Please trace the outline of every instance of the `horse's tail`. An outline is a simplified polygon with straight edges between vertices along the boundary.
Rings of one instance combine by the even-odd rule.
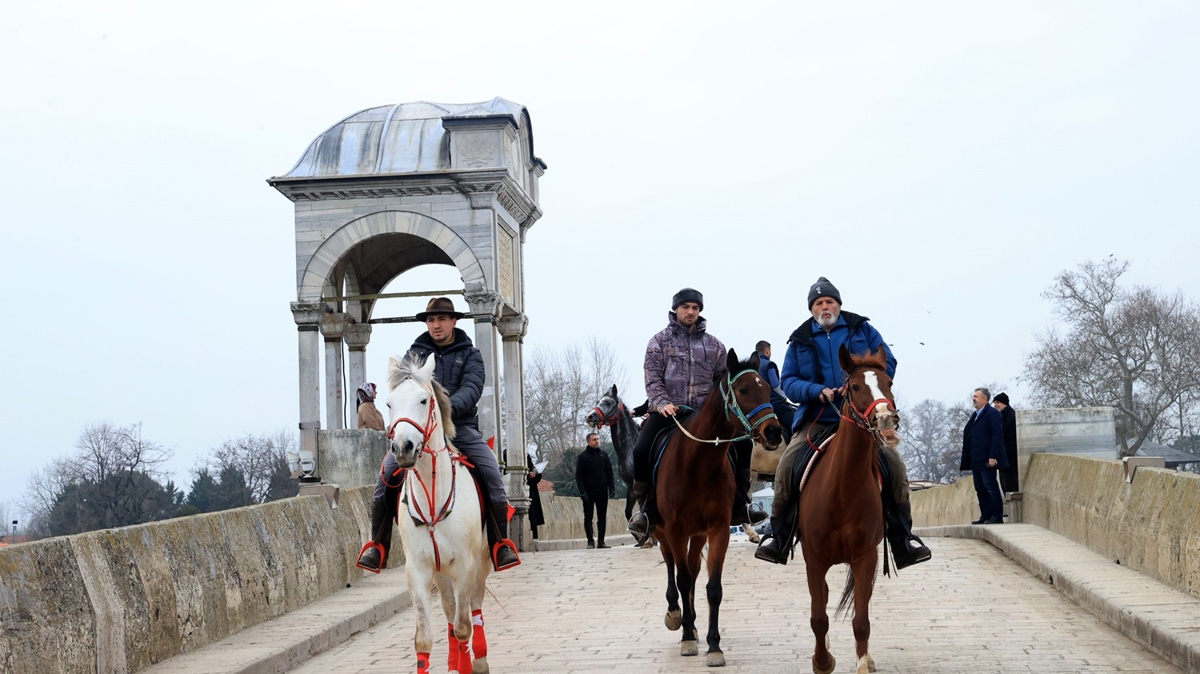
[[[847,575],[846,584],[834,614],[835,621],[839,621],[843,619],[846,612],[850,607],[854,596],[855,582],[852,570],[848,568]]]

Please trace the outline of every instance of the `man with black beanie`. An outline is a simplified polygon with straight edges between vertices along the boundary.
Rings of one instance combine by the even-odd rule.
[[[699,409],[712,389],[713,374],[725,364],[726,349],[721,341],[706,331],[706,321],[699,316],[704,304],[702,293],[692,288],[683,288],[672,297],[672,310],[668,316],[668,326],[650,339],[644,361],[645,384],[651,410],[641,428],[634,450],[634,492],[639,508],[630,519],[629,530],[640,545],[649,537],[655,515],[650,460],[651,444],[662,429],[674,426],[673,418],[685,408]],[[745,493],[748,489],[750,443],[734,443],[738,470],[734,472],[739,491],[735,497],[732,524],[755,524],[765,519],[765,512],[752,509]]]

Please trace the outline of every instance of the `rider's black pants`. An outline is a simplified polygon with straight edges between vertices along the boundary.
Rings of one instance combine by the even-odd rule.
[[[664,429],[675,425],[671,417],[667,417],[655,412],[651,412],[643,423],[638,435],[638,439],[633,451],[634,463],[634,480],[641,482],[650,482],[652,473],[650,462],[651,447],[656,436]]]

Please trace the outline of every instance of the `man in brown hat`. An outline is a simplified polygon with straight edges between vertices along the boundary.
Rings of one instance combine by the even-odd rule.
[[[422,356],[435,358],[435,379],[443,386],[451,400],[453,422],[457,430],[451,444],[470,459],[476,468],[476,474],[489,505],[486,511],[486,523],[493,564],[498,572],[521,564],[515,545],[507,536],[509,504],[496,457],[479,433],[477,404],[484,389],[486,373],[482,356],[464,330],[456,328],[457,320],[465,315],[456,311],[450,298],[439,297],[431,300],[424,311],[416,315],[417,319],[425,322],[427,330],[414,341],[410,351]],[[395,475],[398,469],[394,456],[389,452],[376,490],[372,514],[372,531],[376,532],[376,541],[386,550],[390,541],[391,523],[394,517],[400,482],[398,478],[390,480],[395,486],[384,484],[383,475]],[[373,546],[365,546],[357,564],[362,568],[377,572],[382,566],[378,550]]]

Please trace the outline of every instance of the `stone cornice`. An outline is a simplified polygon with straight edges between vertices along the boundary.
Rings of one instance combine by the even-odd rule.
[[[270,178],[267,182],[293,202],[350,200],[364,198],[411,197],[456,194],[467,195],[490,192],[523,228],[527,228],[543,215],[541,209],[512,178],[506,169],[486,168],[471,170],[331,177],[325,178]]]

